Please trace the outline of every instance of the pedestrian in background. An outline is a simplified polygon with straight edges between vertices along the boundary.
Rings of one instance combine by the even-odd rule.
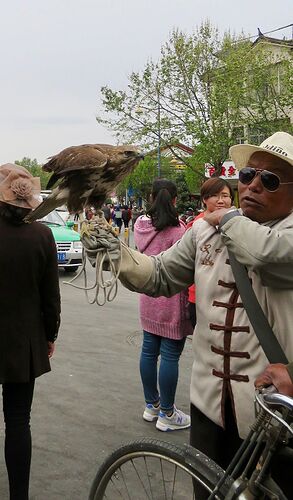
[[[116,226],[118,227],[119,233],[121,232],[122,222],[123,224],[122,215],[122,211],[120,206],[118,205],[114,207],[114,215],[113,219]]]
[[[131,219],[131,215],[132,213],[130,208],[126,205],[125,204],[122,210],[122,219],[124,224],[124,228],[128,228],[129,227],[129,223]]]
[[[111,211],[110,206],[109,204],[105,204],[102,206],[102,210],[105,218],[108,223],[110,223],[111,217]]]
[[[139,210],[139,206],[138,208],[135,204],[132,209],[132,231],[134,231],[134,226],[136,221],[140,215],[142,215]]]
[[[147,421],[157,421],[156,428],[163,431],[182,429],[190,426],[190,417],[175,407],[174,403],[179,371],[179,359],[184,347],[187,335],[192,333],[192,327],[188,314],[187,291],[183,291],[171,298],[162,297],[154,298],[144,295],[140,295],[140,319],[143,329],[143,343],[140,361],[140,370],[146,404],[143,417]],[[165,179],[159,179],[153,182],[152,191],[152,204],[147,214],[139,217],[134,225],[134,235],[135,243],[140,252],[150,255],[155,255],[171,247],[185,233],[185,225],[179,221],[175,206],[177,194],[177,189],[174,183]],[[158,357],[161,357],[160,361],[159,374],[157,374]]]
[[[94,213],[92,208],[91,207],[87,207],[85,210],[85,216],[88,221],[89,221],[94,217]]]
[[[0,364],[0,382],[2,386],[4,419],[5,423],[5,458],[9,481],[10,500],[28,500],[31,452],[30,414],[35,382],[35,378],[50,370],[49,359],[53,354],[60,321],[60,299],[56,247],[51,230],[39,222],[25,224],[22,218],[41,203],[39,178],[35,178],[23,167],[11,164],[0,165],[0,261],[1,265],[0,296],[1,305],[0,326],[1,351]]]

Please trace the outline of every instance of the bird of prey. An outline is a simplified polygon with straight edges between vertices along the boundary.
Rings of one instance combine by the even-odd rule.
[[[131,173],[143,156],[135,146],[116,146],[104,144],[86,144],[66,148],[59,153],[51,157],[47,163],[42,166],[43,170],[52,173],[46,188],[51,189],[58,180],[58,185],[40,205],[25,218],[26,222],[31,222],[43,217],[56,208],[66,204],[70,213],[81,213],[86,206],[93,206],[98,209],[102,206],[107,197],[127,174]]]

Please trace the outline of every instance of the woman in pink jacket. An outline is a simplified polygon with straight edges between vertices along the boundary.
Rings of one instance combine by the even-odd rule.
[[[175,407],[174,403],[177,384],[179,359],[184,347],[186,336],[192,333],[192,327],[188,313],[187,290],[170,298],[162,297],[154,298],[144,295],[140,295],[140,318],[143,331],[143,343],[140,361],[140,370],[146,406],[142,417],[147,421],[156,421],[157,429],[164,431],[188,428],[190,424],[190,417]],[[171,181],[164,179],[159,179],[153,182],[152,193],[152,204],[147,214],[138,218],[134,227],[134,236],[136,245],[140,252],[150,255],[155,255],[171,247],[185,233],[185,225],[179,221],[175,206],[177,191],[176,185]],[[157,374],[158,357],[161,357],[159,370]]]

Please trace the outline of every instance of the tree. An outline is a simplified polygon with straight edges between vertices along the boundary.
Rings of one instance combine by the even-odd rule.
[[[31,159],[27,157],[23,157],[23,159],[21,160],[17,160],[16,159],[15,164],[25,167],[32,175],[36,177],[40,177],[41,187],[42,189],[46,189],[47,184],[51,174],[46,172],[42,170],[42,165],[38,163],[36,159]]]
[[[129,188],[134,192],[136,197],[142,198],[148,207],[150,200],[151,191],[153,182],[158,176],[157,160],[153,156],[147,155],[143,161],[141,161],[132,174],[128,176],[121,182],[116,190],[116,193],[119,198],[123,198],[126,192]],[[178,193],[176,206],[179,213],[183,213],[190,205],[190,193],[197,191],[202,179],[202,176],[198,177],[195,176],[193,171],[188,167],[183,170],[178,170],[173,166],[168,158],[161,157],[161,177],[170,179],[176,183]],[[193,181],[197,178],[197,182]]]
[[[181,214],[185,212],[193,204],[190,200],[190,193],[186,180],[185,172],[181,170],[182,171],[175,171],[175,176],[172,180],[176,183],[177,189],[177,195],[176,208],[178,213]]]
[[[116,190],[116,194],[120,197],[125,195],[126,190],[130,188],[135,192],[136,197],[142,198],[145,202],[149,201],[153,181],[157,176],[158,171],[157,170],[156,161],[150,156],[146,156],[144,160],[140,161],[138,165],[133,172],[124,179],[119,185]]]
[[[151,148],[156,147],[159,139],[161,145],[169,146],[179,141],[189,144],[194,147],[195,153],[192,161],[181,158],[194,172],[201,168],[205,162],[213,163],[219,173],[223,161],[228,158],[229,147],[236,142],[240,133],[243,140],[248,140],[255,132],[266,136],[280,129],[292,132],[289,116],[292,105],[292,55],[281,61],[282,67],[281,75],[283,84],[279,85],[275,70],[276,66],[272,54],[261,45],[255,46],[242,35],[238,36],[225,33],[222,37],[209,22],[205,22],[190,36],[176,29],[172,32],[168,41],[162,46],[160,60],[147,62],[142,72],[133,72],[130,76],[127,90],[114,90],[107,86],[101,88],[104,116],[98,116],[97,120],[115,132],[119,141],[137,142]]]

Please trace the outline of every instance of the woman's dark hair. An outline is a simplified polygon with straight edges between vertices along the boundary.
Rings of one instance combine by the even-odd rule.
[[[173,202],[174,199],[177,195],[177,188],[174,182],[166,179],[158,179],[153,182],[152,189],[152,204],[150,208],[147,212],[147,215],[151,218],[152,224],[158,232],[159,231],[169,226],[180,226],[178,215]]]
[[[232,204],[234,200],[234,193],[232,188],[228,181],[225,180],[221,178],[217,177],[218,178],[211,178],[205,181],[201,187],[201,189],[200,194],[202,203],[204,203],[204,200],[219,193],[227,186],[230,192],[231,200]]]
[[[15,225],[19,225],[24,223],[23,219],[30,211],[30,209],[24,208],[19,207],[5,203],[0,202],[0,217],[2,217],[6,219],[11,223]]]

